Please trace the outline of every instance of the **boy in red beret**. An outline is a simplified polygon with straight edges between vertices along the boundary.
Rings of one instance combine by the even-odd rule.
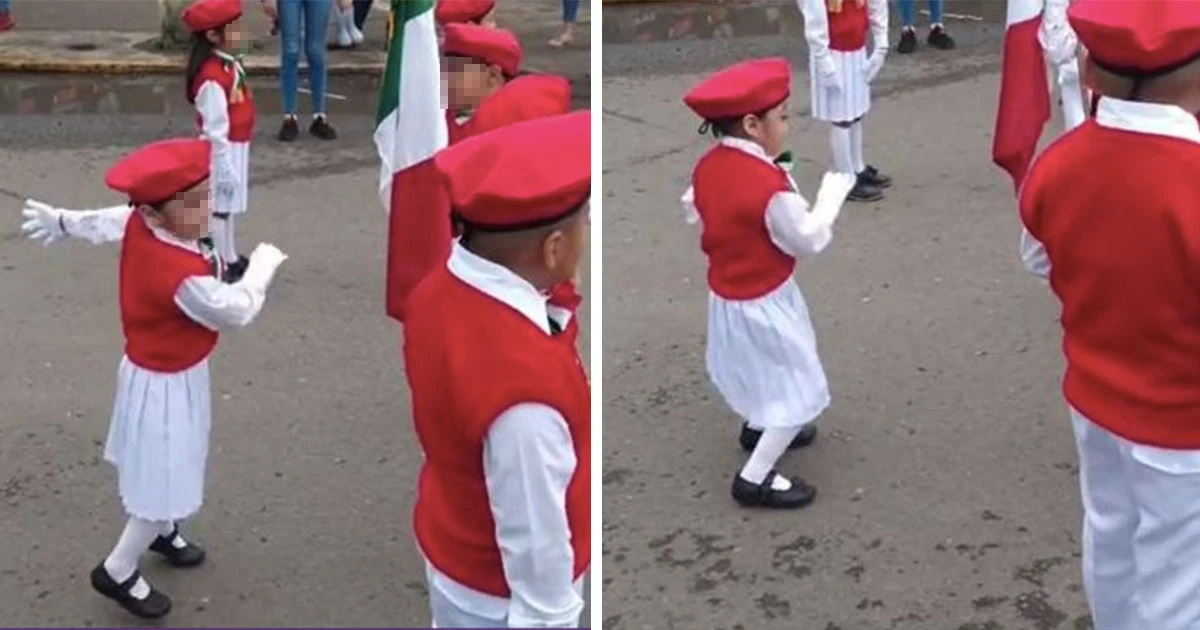
[[[439,25],[444,27],[451,24],[473,24],[491,27],[495,26],[494,12],[496,4],[496,0],[437,0],[435,11],[435,20]]]
[[[863,161],[864,120],[871,106],[871,84],[883,66],[888,50],[888,0],[797,0],[805,21],[805,35],[810,53],[811,109],[813,118],[830,123],[831,143],[834,171],[857,175],[856,185],[849,195],[851,201],[869,202],[883,199],[882,190],[891,186],[891,179]],[[872,41],[871,54],[867,53],[868,35]]]
[[[731,494],[740,505],[779,508],[802,508],[814,499],[817,491],[798,477],[779,476],[774,466],[787,449],[807,445],[816,438],[813,422],[828,406],[831,399],[807,306],[793,277],[798,260],[819,254],[832,240],[832,227],[856,178],[850,173],[826,173],[814,204],[809,206],[786,170],[776,162],[783,153],[788,126],[791,68],[782,57],[738,63],[706,79],[685,96],[684,102],[705,121],[702,132],[710,130],[719,142],[696,164],[684,201],[691,221],[702,222],[701,246],[708,259],[709,308],[706,362],[710,378],[727,403],[743,420],[740,444],[752,454],[733,481]]]
[[[413,528],[426,561],[434,627],[511,627],[574,628],[583,608],[582,579],[590,564],[590,386],[576,347],[578,296],[552,293],[574,277],[586,246],[590,189],[590,111],[519,123],[476,137],[439,153],[436,160],[462,231],[447,262],[424,278],[411,297],[404,332],[404,350],[416,432],[426,457],[420,473]]]
[[[1031,272],[1046,278],[1061,303],[1066,369],[1063,384],[1078,448],[1084,520],[1082,558],[1085,584],[1096,630],[1187,630],[1200,628],[1200,358],[1200,213],[1200,11],[1200,3],[1168,0],[1078,0],[1069,9],[1069,22],[1088,53],[1084,79],[1100,96],[1095,116],[1054,142],[1036,160],[1021,188],[1019,206],[1023,224],[1022,257]]]
[[[216,347],[219,331],[245,327],[258,315],[277,267],[286,257],[272,245],[259,245],[250,258],[250,265],[240,281],[230,285],[219,280],[224,263],[208,242],[211,148],[203,139],[180,139],[154,142],[125,157],[107,172],[107,186],[129,197],[129,205],[92,212],[68,212],[26,207],[23,233],[50,243],[70,235],[96,243],[120,241],[119,304],[126,351],[118,372],[118,387],[104,457],[117,468],[120,497],[129,518],[119,540],[107,558],[90,573],[93,588],[139,617],[157,618],[170,612],[171,599],[148,584],[138,570],[138,560],[149,548],[175,567],[194,567],[205,561],[204,550],[180,536],[178,523],[196,513],[202,505],[211,413],[208,358]]]

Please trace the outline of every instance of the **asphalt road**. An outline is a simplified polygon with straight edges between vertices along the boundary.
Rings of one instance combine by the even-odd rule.
[[[604,58],[604,531],[603,626],[605,630],[732,629],[872,630],[1083,630],[1089,627],[1079,576],[1077,467],[1067,414],[1058,391],[1060,360],[1056,305],[1048,289],[1023,271],[1017,253],[1019,228],[1010,181],[989,159],[999,68],[999,30],[988,24],[951,24],[962,45],[957,52],[889,56],[867,128],[867,160],[894,176],[896,184],[882,203],[846,207],[828,252],[800,266],[798,277],[809,304],[834,397],[815,446],[782,460],[782,472],[802,475],[821,489],[816,504],[800,512],[774,513],[737,509],[729,496],[729,484],[745,458],[736,443],[738,423],[708,384],[704,364],[706,301],[705,267],[696,230],[685,225],[679,200],[696,159],[709,144],[679,99],[707,70],[755,55],[786,54],[803,69],[803,50],[797,38],[743,38],[606,47]],[[830,158],[826,127],[807,119],[807,78],[797,74],[791,147],[798,158],[798,179],[809,200]]]
[[[186,529],[210,551],[208,564],[186,573],[147,559],[143,572],[176,601],[169,623],[176,626],[420,626],[428,623],[423,569],[408,526],[420,454],[411,429],[408,397],[400,362],[398,327],[383,315],[384,217],[377,198],[378,164],[371,138],[374,122],[374,90],[339,80],[332,85],[331,118],[342,138],[327,144],[306,136],[286,147],[273,140],[278,113],[268,80],[255,84],[264,106],[252,163],[252,211],[238,224],[240,248],[249,252],[258,241],[273,242],[288,254],[260,319],[246,330],[224,336],[214,360],[214,422],[205,507]],[[112,468],[101,460],[122,344],[115,301],[117,248],[69,243],[48,250],[18,237],[20,199],[29,196],[67,207],[97,207],[120,202],[103,185],[103,172],[117,157],[145,141],[192,133],[193,113],[184,105],[176,77],[101,81],[5,76],[0,84],[0,304],[0,619],[5,626],[122,626],[137,622],[91,591],[86,574],[108,553],[124,523]],[[588,355],[586,310],[583,355]]]

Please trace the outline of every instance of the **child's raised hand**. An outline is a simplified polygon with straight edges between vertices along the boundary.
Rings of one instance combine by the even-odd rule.
[[[815,204],[820,205],[832,204],[840,206],[857,183],[857,175],[849,173],[825,172],[817,196]]]
[[[22,214],[25,219],[21,227],[22,234],[32,240],[41,240],[44,246],[48,246],[66,237],[61,221],[62,211],[35,200],[27,199],[24,204]]]

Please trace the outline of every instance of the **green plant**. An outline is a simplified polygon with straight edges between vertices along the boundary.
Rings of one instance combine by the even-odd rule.
[[[190,35],[190,31],[183,23],[181,17],[184,10],[191,4],[192,0],[160,0],[162,4],[162,16],[158,46],[161,49],[176,49],[187,45]]]

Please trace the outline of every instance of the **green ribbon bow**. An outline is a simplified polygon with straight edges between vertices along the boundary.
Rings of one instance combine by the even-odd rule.
[[[242,87],[245,82],[246,73],[243,64],[244,54],[232,55],[224,51],[218,50],[214,50],[214,54],[223,61],[227,69],[232,67],[235,71],[235,78],[233,86],[233,90],[235,91]]]
[[[784,170],[789,172],[793,170],[794,166],[794,159],[792,153],[789,151],[785,151],[774,159],[774,163]]]

